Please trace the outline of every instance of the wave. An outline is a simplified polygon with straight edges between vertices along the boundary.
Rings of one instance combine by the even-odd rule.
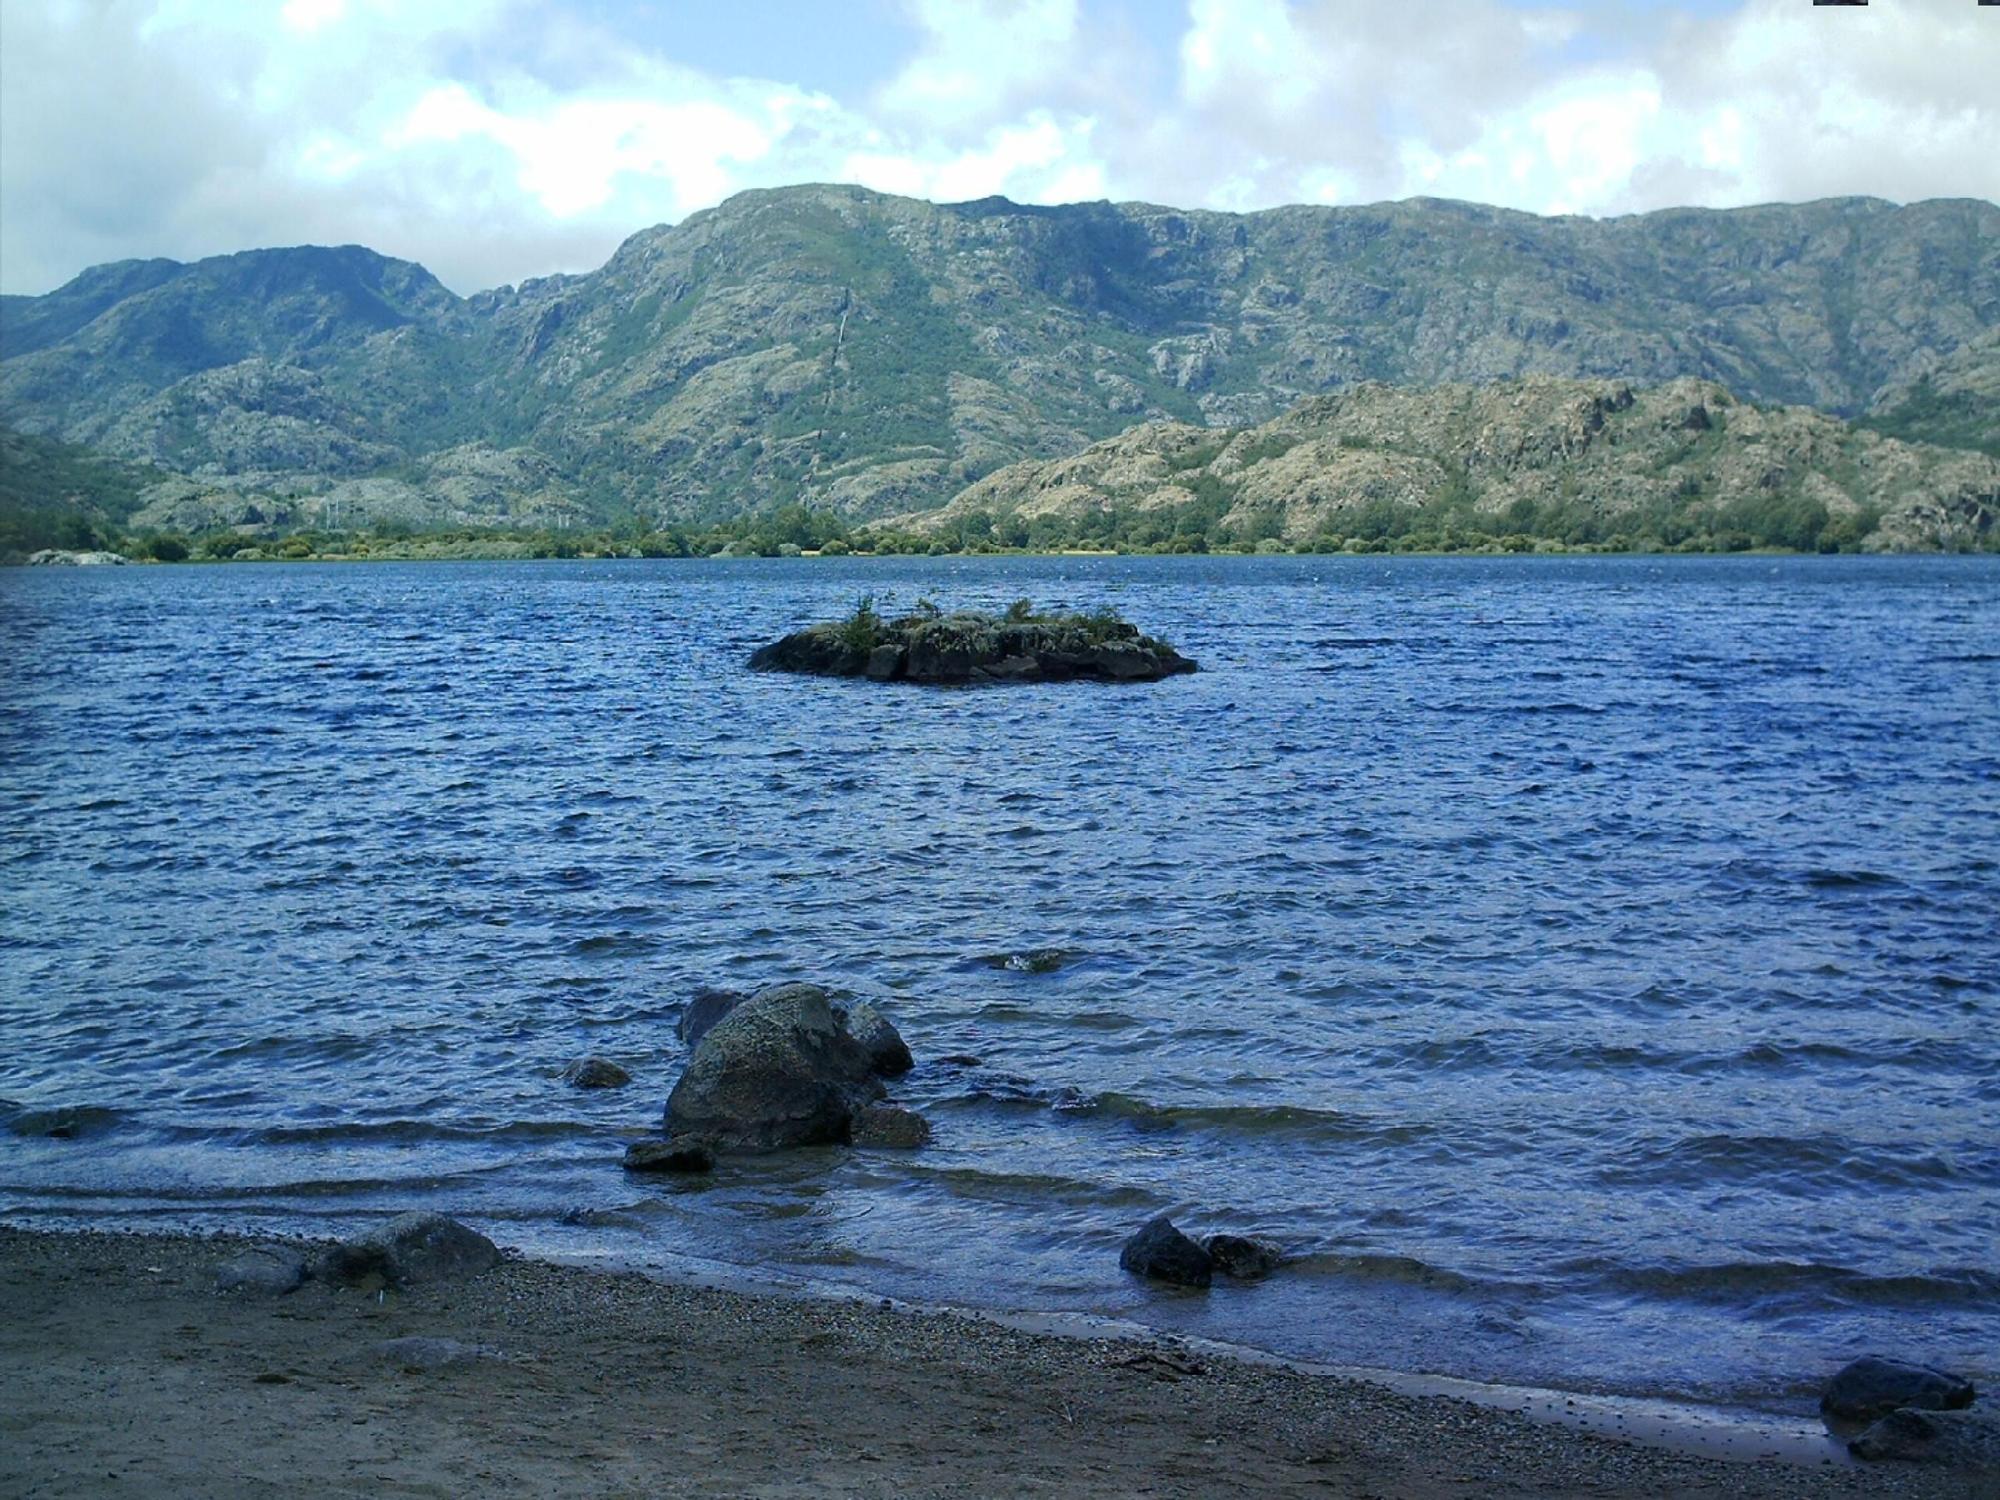
[[[1943,1150],[1856,1142],[1829,1136],[1805,1137],[1712,1133],[1671,1140],[1645,1139],[1623,1151],[1595,1174],[1600,1183],[1619,1186],[1712,1184],[1721,1181],[1756,1181],[1777,1191],[1800,1193],[1865,1185],[1905,1188],[1983,1180],[2000,1184],[2000,1151],[1980,1150],[1967,1154]]]
[[[125,1122],[126,1114],[114,1108],[89,1104],[32,1106],[9,1100],[0,1100],[0,1128],[19,1138],[76,1139],[104,1134]]]
[[[1093,1093],[1066,1086],[1046,1088],[1015,1077],[985,1077],[957,1098],[971,1102],[1046,1109],[1063,1116],[1118,1124],[1144,1133],[1165,1132],[1187,1128],[1268,1140],[1293,1139],[1321,1142],[1358,1141],[1393,1144],[1421,1139],[1433,1133],[1428,1125],[1406,1122],[1392,1123],[1367,1116],[1306,1106],[1282,1104],[1208,1104],[1162,1105],[1117,1091]]]
[[[1631,1267],[1588,1258],[1558,1264],[1556,1270],[1589,1279],[1616,1291],[1657,1299],[1726,1304],[1769,1301],[1888,1307],[1991,1306],[2000,1300],[2000,1271],[1975,1267],[1940,1268],[1924,1273],[1884,1275],[1816,1262],[1730,1262],[1704,1265]]]

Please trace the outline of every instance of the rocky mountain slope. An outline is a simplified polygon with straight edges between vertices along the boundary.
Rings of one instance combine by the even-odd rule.
[[[1807,408],[1747,405],[1713,382],[1684,379],[1653,387],[1538,377],[1478,386],[1455,384],[1418,391],[1372,383],[1305,401],[1269,423],[1225,432],[1176,422],[1145,424],[1064,459],[1013,464],[972,485],[942,510],[902,520],[918,532],[1040,543],[1104,540],[1147,546],[1182,537],[1373,543],[1408,537],[1424,545],[1464,545],[1482,538],[1619,544],[1960,549],[1990,545],[2000,521],[2000,460],[1973,452],[1896,441]]]
[[[1233,427],[1272,419],[1300,398],[1374,381],[1417,386],[1544,374],[1651,382],[1700,376],[1755,400],[1805,404],[1895,427],[1915,391],[1921,418],[1961,359],[1989,362],[2000,315],[2000,206],[1977,201],[1840,200],[1724,211],[1679,210],[1604,221],[1550,218],[1442,201],[1230,215],[1135,204],[1030,208],[999,200],[942,206],[840,186],[749,192],[683,222],[633,235],[601,269],[458,298],[418,267],[355,247],[256,251],[184,265],[155,260],[95,268],[47,297],[0,297],[0,422],[187,476],[153,498],[149,521],[191,527],[283,514],[294,524],[556,525],[614,517],[702,520],[804,499],[860,518],[933,507],[1004,464],[1064,454],[1150,419]],[[1993,422],[1956,395],[1940,437],[1990,439]]]

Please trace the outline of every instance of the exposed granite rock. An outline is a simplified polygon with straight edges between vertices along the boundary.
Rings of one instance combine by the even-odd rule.
[[[1900,550],[1984,546],[2000,523],[2000,458],[1967,450],[1902,443],[1812,409],[1752,407],[1714,383],[1686,379],[1647,389],[1624,381],[1532,377],[1480,385],[1449,385],[1420,390],[1369,382],[1302,401],[1261,426],[1220,432],[1183,422],[1143,424],[1061,458],[1020,462],[986,475],[938,510],[898,518],[896,525],[921,533],[958,529],[983,517],[1003,533],[1044,519],[1078,525],[1107,515],[1152,518],[1167,536],[1202,488],[1225,503],[1224,525],[1295,545],[1360,532],[1367,516],[1463,504],[1497,531],[1530,531],[1550,497],[1573,497],[1614,532],[1728,529],[1732,506],[1749,505],[1766,514],[1781,503],[1825,518],[1819,531],[1792,544]],[[1989,440],[2000,446],[2000,422],[1988,418]]]
[[[128,565],[128,559],[117,553],[98,550],[43,549],[30,553],[25,560],[28,566],[81,566]]]
[[[240,1293],[265,1296],[281,1296],[296,1290],[311,1276],[307,1257],[290,1247],[278,1245],[259,1245],[233,1256],[218,1267],[215,1280],[217,1293]]]
[[[564,1069],[561,1080],[575,1088],[589,1090],[623,1087],[631,1082],[631,1074],[619,1065],[601,1057],[589,1056],[574,1061]]]
[[[477,1275],[499,1264],[500,1252],[490,1239],[439,1213],[407,1212],[352,1240],[334,1246],[321,1260],[316,1270],[321,1279],[338,1286],[378,1284],[401,1288],[454,1281]]]
[[[1975,1398],[1974,1386],[1962,1377],[1922,1365],[1871,1354],[1849,1363],[1832,1378],[1822,1395],[1819,1406],[1824,1416],[1843,1422],[1871,1421],[1897,1409],[1953,1410],[1970,1406]]]
[[[760,992],[728,1012],[701,1040],[665,1105],[664,1132],[668,1138],[689,1136],[723,1151],[763,1151],[846,1140],[854,1112],[883,1094],[870,1053],[849,1032],[823,989],[809,984],[787,984]]]
[[[1149,1278],[1196,1288],[1208,1288],[1211,1284],[1215,1264],[1208,1252],[1176,1228],[1165,1215],[1148,1222],[1128,1240],[1121,1251],[1120,1267],[1129,1272]]]

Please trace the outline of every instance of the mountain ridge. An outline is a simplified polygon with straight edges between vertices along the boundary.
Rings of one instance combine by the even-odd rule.
[[[1859,419],[1893,394],[1949,441],[1981,441],[1980,398],[1918,389],[1968,347],[1980,362],[2000,318],[2000,207],[1975,199],[1835,199],[1734,209],[1671,209],[1613,219],[1550,218],[1440,198],[1347,208],[1292,205],[1242,215],[1148,204],[1019,205],[993,198],[943,205],[828,184],[756,190],[627,238],[600,268],[457,296],[422,267],[357,246],[272,248],[191,262],[127,261],[89,270],[43,298],[0,298],[0,421],[176,474],[226,512],[284,502],[305,520],[535,526],[621,517],[694,524],[802,501],[859,519],[931,509],[1006,464],[1061,457],[1147,420],[1253,427],[1304,399],[1373,380],[1418,387],[1544,375],[1653,385],[1684,377],[1716,380],[1747,400],[1809,405]]]

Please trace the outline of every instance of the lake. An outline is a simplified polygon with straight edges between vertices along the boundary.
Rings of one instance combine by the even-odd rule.
[[[974,1306],[1108,1315],[1322,1360],[1574,1388],[1798,1408],[1836,1362],[1872,1348],[2000,1375],[2000,558],[1104,558],[1090,557],[0,570],[0,1217],[19,1224],[345,1231],[388,1211],[436,1206],[534,1253],[767,1277]],[[797,978],[881,1002],[920,1059],[894,1092],[933,1119],[936,1141],[920,1153],[817,1151],[739,1162],[687,1182],[628,1177],[621,1145],[652,1128],[683,1059],[672,1021],[694,988]],[[751,648],[868,594],[882,607],[1113,604],[1204,667],[1163,684],[937,689],[749,674]],[[1177,1294],[1120,1273],[1121,1240],[1160,1211],[1192,1230],[1261,1234],[1298,1258],[1267,1283]],[[556,1076],[585,1052],[629,1066],[630,1089],[582,1094]]]

